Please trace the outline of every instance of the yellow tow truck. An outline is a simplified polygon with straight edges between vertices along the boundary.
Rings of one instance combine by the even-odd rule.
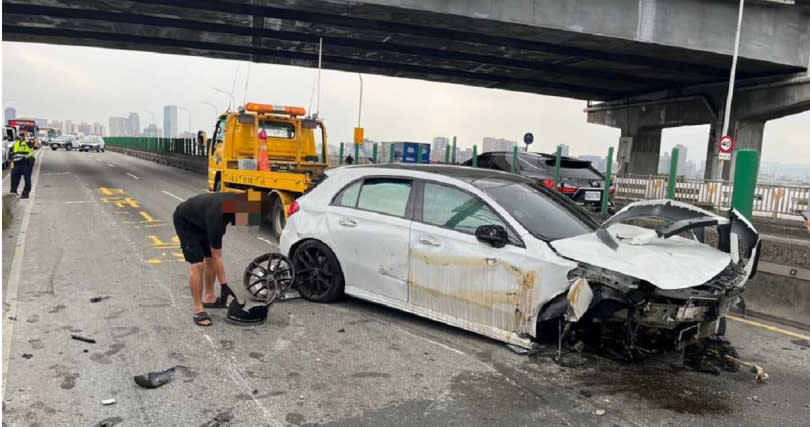
[[[320,119],[307,117],[305,108],[254,103],[247,103],[244,107],[221,114],[216,124],[214,133],[208,148],[208,191],[223,191],[240,192],[250,189],[261,192],[263,196],[263,203],[267,203],[267,217],[272,233],[278,238],[286,222],[288,208],[296,198],[303,194],[323,176],[323,171],[329,167],[326,128]]]

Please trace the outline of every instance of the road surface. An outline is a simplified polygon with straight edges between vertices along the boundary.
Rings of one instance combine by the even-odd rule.
[[[212,310],[214,327],[194,327],[186,267],[172,238],[171,215],[178,201],[205,191],[205,177],[115,153],[86,153],[42,150],[33,199],[17,203],[17,218],[3,236],[4,345],[7,373],[3,407],[5,425],[97,425],[102,422],[131,426],[266,425],[413,426],[436,425],[805,425],[810,417],[810,350],[806,332],[773,324],[771,329],[730,320],[727,333],[743,358],[763,365],[771,377],[768,384],[755,384],[753,375],[744,371],[716,376],[680,369],[663,360],[629,365],[586,354],[567,354],[560,364],[552,361],[553,348],[533,357],[515,354],[499,342],[351,298],[325,306],[295,299],[273,305],[268,323],[254,327],[237,327],[224,322],[222,310]],[[254,229],[230,227],[225,237],[224,250],[229,282],[242,296],[241,273],[251,259],[276,247],[258,238]],[[144,390],[133,384],[133,375],[177,366],[175,380],[160,389]],[[95,345],[71,339],[73,333],[96,339]],[[116,399],[116,404],[102,405],[104,399]],[[110,297],[94,304],[90,297]]]

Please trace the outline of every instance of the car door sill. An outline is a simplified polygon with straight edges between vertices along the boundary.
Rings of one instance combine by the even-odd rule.
[[[410,313],[453,326],[498,340],[508,344],[512,344],[527,349],[533,349],[537,348],[537,344],[530,339],[519,337],[517,333],[501,329],[472,322],[442,313],[438,313],[433,310],[407,303],[395,301],[380,295],[360,289],[356,287],[347,285],[345,288],[345,294]]]

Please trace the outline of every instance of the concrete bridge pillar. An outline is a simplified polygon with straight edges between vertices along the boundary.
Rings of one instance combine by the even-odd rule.
[[[618,174],[648,175],[652,175],[657,173],[659,158],[662,129],[658,127],[652,128],[622,128],[617,159],[619,164]]]
[[[719,178],[727,180],[734,176],[734,166],[736,162],[736,154],[739,149],[755,149],[761,153],[764,128],[766,121],[757,119],[746,119],[742,120],[733,120],[733,126],[731,130],[731,134],[735,141],[735,144],[731,160],[723,162],[722,172]],[[722,123],[713,123],[710,128],[707,151],[706,162],[706,168],[704,174],[704,179],[712,179],[717,177],[716,170],[719,167],[717,142],[721,136],[722,127]]]

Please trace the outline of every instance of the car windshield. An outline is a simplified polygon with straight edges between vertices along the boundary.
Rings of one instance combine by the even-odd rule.
[[[99,142],[99,138],[96,136],[87,136],[83,138],[83,141],[86,142],[94,143]]]
[[[474,184],[489,194],[511,215],[534,236],[544,239],[553,240],[571,237],[592,232],[599,226],[585,211],[561,196],[545,191],[534,183],[520,183],[495,180],[478,180]]]

